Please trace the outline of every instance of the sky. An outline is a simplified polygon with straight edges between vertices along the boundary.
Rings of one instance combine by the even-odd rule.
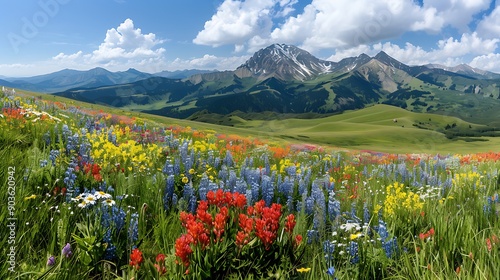
[[[290,44],[304,49],[321,59],[336,61],[364,53],[372,56],[381,51],[408,65],[421,65],[432,63],[453,66],[464,63],[480,69],[500,73],[500,1],[490,0],[204,0],[28,0],[20,1],[0,0],[1,9],[0,24],[0,76],[17,77],[40,75],[66,69],[86,70],[100,66],[111,71],[124,71],[131,68],[150,73],[189,69],[234,70],[258,50],[274,43]]]

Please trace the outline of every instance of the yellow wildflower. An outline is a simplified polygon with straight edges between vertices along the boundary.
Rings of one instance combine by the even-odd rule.
[[[35,199],[36,197],[36,195],[34,194],[32,195],[24,198],[24,200],[26,200]]]

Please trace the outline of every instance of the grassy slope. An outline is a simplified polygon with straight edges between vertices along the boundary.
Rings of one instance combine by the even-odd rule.
[[[430,129],[444,128],[448,124],[456,123],[459,127],[471,125],[475,127],[480,125],[471,124],[456,118],[442,115],[413,113],[396,107],[385,105],[376,105],[365,109],[348,112],[342,114],[319,119],[292,119],[265,121],[259,120],[247,121],[234,116],[234,127],[222,126],[185,120],[176,119],[141,113],[81,102],[54,96],[35,93],[27,93],[44,99],[61,101],[65,103],[98,110],[102,110],[110,113],[145,118],[168,125],[188,126],[201,130],[209,129],[221,133],[255,137],[263,139],[284,141],[294,143],[308,143],[353,149],[367,149],[377,151],[396,153],[469,153],[495,151],[500,147],[500,137],[483,137],[486,141],[466,142],[462,140],[449,140],[441,133],[431,130],[417,128],[412,125],[419,122]],[[397,118],[397,122],[392,121]]]

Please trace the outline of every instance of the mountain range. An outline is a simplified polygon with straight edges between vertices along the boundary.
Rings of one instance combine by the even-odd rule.
[[[226,116],[236,115],[244,117],[264,117],[270,114],[255,114],[269,112],[274,116],[318,116],[362,108],[379,103],[392,105],[416,112],[428,112],[456,116],[468,121],[492,125],[500,127],[498,108],[500,104],[500,74],[485,71],[465,65],[450,67],[435,65],[409,66],[382,52],[372,57],[365,54],[335,62],[322,60],[297,47],[283,44],[274,44],[258,51],[243,64],[232,71],[218,71],[208,72],[189,70],[180,75],[169,73],[146,74],[133,69],[114,73],[98,68],[87,71],[65,70],[51,74],[23,79],[4,79],[8,86],[38,91],[53,92],[57,95],[84,101],[179,118],[187,118],[217,123]]]

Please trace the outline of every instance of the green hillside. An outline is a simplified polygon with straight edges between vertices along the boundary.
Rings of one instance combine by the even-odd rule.
[[[380,104],[363,109],[323,118],[307,119],[255,120],[246,120],[237,116],[226,117],[222,125],[170,118],[87,103],[59,97],[35,93],[27,93],[43,99],[55,100],[77,106],[119,114],[143,118],[167,125],[189,126],[199,130],[213,130],[219,133],[256,137],[273,141],[282,141],[296,143],[307,143],[333,147],[361,150],[367,149],[376,151],[396,153],[469,153],[495,151],[500,147],[500,137],[480,137],[460,136],[460,131],[467,131],[471,135],[477,132],[487,130],[486,126],[466,122],[454,117],[424,113],[416,113],[392,106]],[[499,132],[492,131],[492,135]],[[450,135],[454,133],[459,135]]]

